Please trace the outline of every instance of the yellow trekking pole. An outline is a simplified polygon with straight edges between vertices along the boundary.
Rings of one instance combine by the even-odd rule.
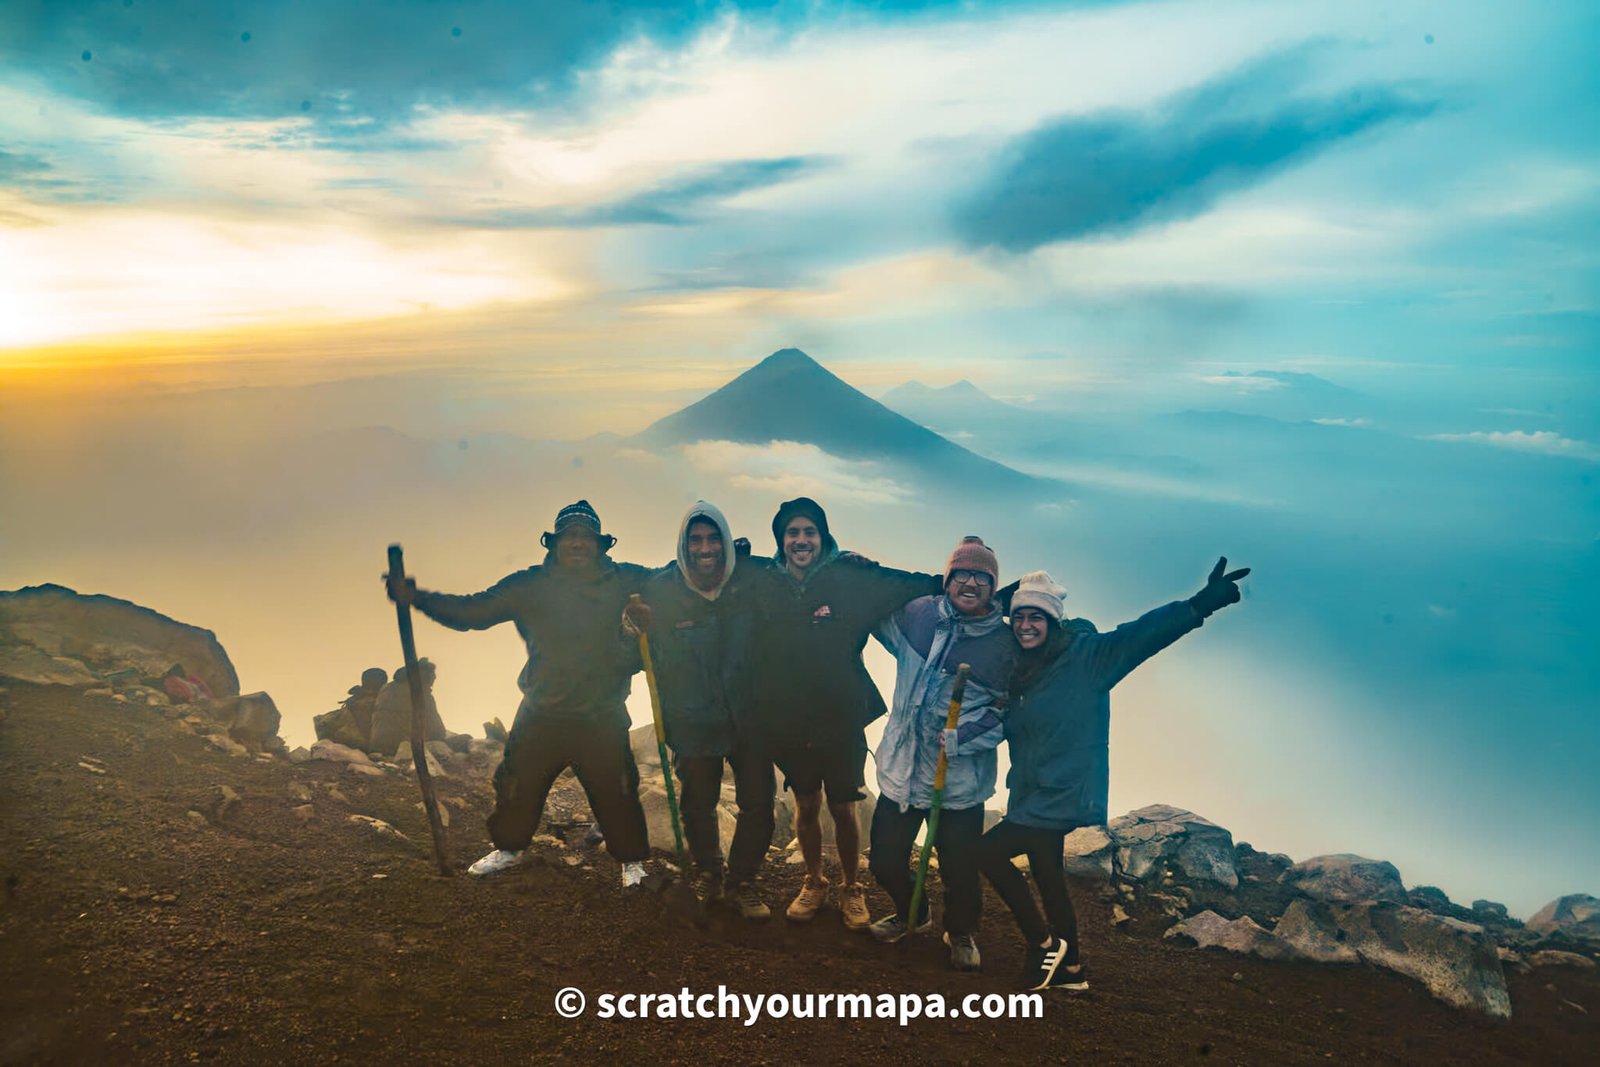
[[[941,810],[949,758],[941,746],[935,775],[932,799],[923,846],[920,851],[909,912],[904,918],[908,929],[915,929],[919,924],[919,911],[924,895],[925,883]],[[953,730],[957,728],[961,706],[970,669],[968,664],[963,663],[958,666],[947,715],[946,730]]]
[[[641,626],[638,635],[638,642],[652,707],[655,734],[675,841],[675,851],[680,870],[688,872],[680,815],[673,778],[673,771],[665,741],[665,730],[656,676],[650,651],[648,635]],[[641,602],[640,594],[630,595],[631,602]]]

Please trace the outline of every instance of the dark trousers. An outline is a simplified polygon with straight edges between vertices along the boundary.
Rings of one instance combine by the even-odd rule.
[[[944,887],[943,921],[945,930],[953,934],[973,934],[978,928],[982,902],[977,847],[982,834],[984,812],[981,807],[962,809],[942,809],[933,845],[938,858],[940,879]],[[911,852],[917,835],[927,817],[928,809],[912,808],[902,812],[897,804],[885,797],[878,798],[871,827],[870,871],[880,886],[890,895],[900,916],[908,917],[915,878],[909,865]]]
[[[1052,932],[1069,944],[1065,965],[1074,966],[1079,962],[1077,920],[1067,887],[1063,862],[1065,831],[1023,826],[1003,820],[982,836],[979,846],[979,860],[984,874],[1013,913],[1029,945],[1040,945]],[[1017,855],[1026,855],[1048,919],[1042,916],[1022,873],[1010,860]]]
[[[687,846],[697,868],[703,871],[721,873],[723,865],[717,814],[725,758],[733,773],[738,811],[727,864],[728,884],[732,886],[755,880],[772,840],[775,825],[774,812],[775,774],[770,758],[746,746],[724,757],[719,755],[682,757],[675,760],[677,777],[681,786],[680,806]]]
[[[517,852],[527,847],[541,820],[549,791],[559,774],[570,766],[583,788],[610,854],[620,862],[643,861],[648,855],[646,820],[638,797],[639,775],[628,741],[627,724],[550,719],[519,713],[507,742],[504,759],[495,774],[496,805],[488,820],[489,836],[497,848]]]

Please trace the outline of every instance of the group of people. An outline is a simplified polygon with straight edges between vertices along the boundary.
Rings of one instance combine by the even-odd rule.
[[[557,775],[573,768],[626,888],[641,883],[649,847],[624,703],[639,662],[637,634],[648,634],[666,733],[681,791],[683,828],[702,900],[728,902],[749,920],[771,916],[757,881],[774,831],[775,767],[792,791],[805,879],[785,915],[795,923],[814,920],[835,890],[824,869],[821,809],[830,811],[839,866],[835,902],[845,926],[889,943],[932,928],[926,903],[912,916],[911,851],[931,808],[941,752],[947,767],[935,840],[943,891],[944,940],[956,969],[976,970],[983,875],[1014,913],[1029,946],[1023,986],[1088,988],[1061,857],[1067,832],[1107,821],[1109,690],[1135,667],[1241,597],[1237,582],[1247,574],[1219,560],[1201,591],[1106,633],[1064,613],[1065,590],[1041,570],[1001,588],[997,554],[977,536],[963,537],[939,573],[903,572],[840,549],[821,506],[805,496],[782,503],[772,521],[775,555],[754,556],[715,506],[697,501],[680,522],[674,562],[658,570],[615,561],[598,515],[586,500],[563,507],[541,542],[545,560],[468,597],[430,592],[390,576],[388,596],[457,631],[514,623],[529,653],[519,681],[523,696],[495,777],[496,805],[487,823],[494,849],[469,869],[481,877],[522,861]],[[861,880],[857,803],[863,796],[867,724],[888,713],[876,756],[879,795],[870,830],[870,873],[895,903],[895,912],[872,921]],[[898,662],[892,705],[886,706],[861,659],[868,637],[876,638]],[[1009,803],[1005,819],[984,832],[984,803],[996,789],[998,745],[1010,746]],[[727,858],[722,854],[716,817],[725,763],[733,774],[738,812]],[[955,729],[946,728],[959,663],[969,667]],[[1044,912],[1012,860],[1026,854]]]

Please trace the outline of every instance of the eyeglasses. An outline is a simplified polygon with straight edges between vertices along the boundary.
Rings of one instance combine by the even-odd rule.
[[[994,578],[986,572],[963,569],[954,569],[949,574],[949,580],[958,583],[971,582],[980,586],[987,587],[994,585]]]

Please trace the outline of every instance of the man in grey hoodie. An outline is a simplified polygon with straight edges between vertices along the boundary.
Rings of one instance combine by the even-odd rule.
[[[668,745],[672,751],[681,788],[683,828],[696,869],[696,892],[707,901],[727,895],[746,919],[763,920],[771,915],[755,883],[774,832],[775,775],[770,757],[747,736],[749,704],[750,582],[767,564],[738,554],[726,519],[717,507],[700,500],[685,513],[679,529],[676,563],[650,579],[641,593],[644,603],[625,609],[625,625],[632,631],[647,629]],[[738,812],[725,875],[717,815],[725,761],[733,772]]]

